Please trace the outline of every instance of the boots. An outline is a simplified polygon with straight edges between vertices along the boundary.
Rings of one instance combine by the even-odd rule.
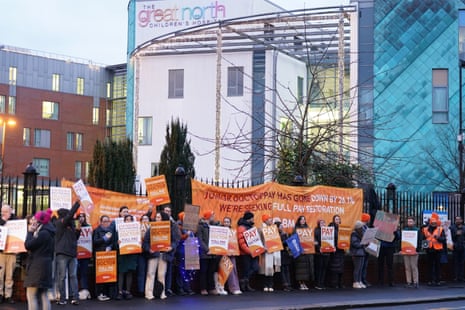
[[[238,282],[241,282],[239,283],[240,285],[240,289],[243,293],[244,292],[247,290],[246,281],[248,280],[244,279],[242,279]]]
[[[252,288],[249,283],[249,281],[247,278],[246,283],[246,287],[247,291],[252,292],[253,292],[256,290]]]

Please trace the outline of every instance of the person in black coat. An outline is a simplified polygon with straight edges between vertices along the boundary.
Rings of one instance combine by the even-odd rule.
[[[44,310],[52,308],[47,294],[49,289],[53,287],[53,281],[52,272],[53,268],[54,246],[55,228],[50,222],[52,212],[49,208],[47,211],[38,211],[35,216],[31,218],[28,226],[28,230],[25,242],[25,247],[28,251],[26,267],[26,275],[24,285],[26,288],[27,301],[29,310],[39,309],[40,304]]]

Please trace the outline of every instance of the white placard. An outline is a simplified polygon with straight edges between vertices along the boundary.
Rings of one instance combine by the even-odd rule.
[[[60,209],[62,208],[70,210],[72,206],[72,203],[71,188],[61,187],[55,187],[51,186],[50,189],[50,206],[51,210],[55,211]]]

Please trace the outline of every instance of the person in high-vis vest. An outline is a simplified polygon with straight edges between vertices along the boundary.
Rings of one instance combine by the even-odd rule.
[[[446,238],[445,233],[443,229],[440,224],[438,214],[433,212],[431,217],[427,226],[423,227],[422,232],[423,239],[422,246],[426,252],[428,264],[430,280],[429,279],[428,285],[433,286],[439,286],[440,284],[441,273],[440,272],[440,260]]]

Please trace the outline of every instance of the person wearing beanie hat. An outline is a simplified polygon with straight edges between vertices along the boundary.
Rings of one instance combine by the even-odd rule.
[[[439,220],[439,217],[437,213],[433,212],[427,226],[423,227],[422,232],[422,239],[424,244],[425,244],[424,248],[426,251],[427,258],[429,269],[430,267],[429,274],[430,278],[428,284],[428,285],[433,286],[440,286],[441,271],[440,269],[441,265],[440,261],[442,253],[444,249],[444,244],[446,240],[446,236],[443,228],[438,224]]]
[[[252,258],[252,253],[246,241],[244,236],[244,232],[254,227],[254,214],[249,211],[245,211],[242,217],[238,220],[237,235],[240,254],[238,258],[241,267],[240,270],[240,287],[241,291],[256,291],[250,285],[250,280],[253,275],[258,272],[258,256]]]
[[[200,220],[197,229],[197,235],[199,243],[199,255],[200,261],[199,282],[199,286],[201,295],[218,295],[219,293],[216,288],[214,278],[214,274],[217,270],[219,261],[216,255],[210,255],[209,242],[210,225],[214,225],[214,211],[208,210],[203,213],[203,216]]]
[[[354,229],[351,234],[350,243],[350,254],[351,254],[354,267],[353,272],[353,288],[359,289],[366,288],[366,287],[362,281],[363,264],[365,259],[366,259],[365,250],[364,251],[365,246],[361,244],[364,232],[363,229],[364,223],[360,221],[357,221],[354,226]]]
[[[273,278],[275,271],[279,273],[281,266],[281,251],[276,251],[269,254],[268,249],[260,255],[259,264],[259,273],[264,275],[264,285],[263,292],[274,292],[273,283]],[[277,231],[276,225],[273,222],[273,217],[265,212],[262,216],[262,228],[259,230],[262,241],[265,245],[265,231]]]
[[[25,247],[28,251],[28,256],[26,268],[27,271],[24,282],[24,287],[26,287],[26,292],[28,307],[30,309],[51,309],[51,304],[48,295],[48,291],[52,288],[54,283],[52,275],[53,268],[54,248],[55,228],[50,221],[52,212],[49,208],[47,211],[38,211],[34,216],[30,218],[26,239],[24,243]]]

